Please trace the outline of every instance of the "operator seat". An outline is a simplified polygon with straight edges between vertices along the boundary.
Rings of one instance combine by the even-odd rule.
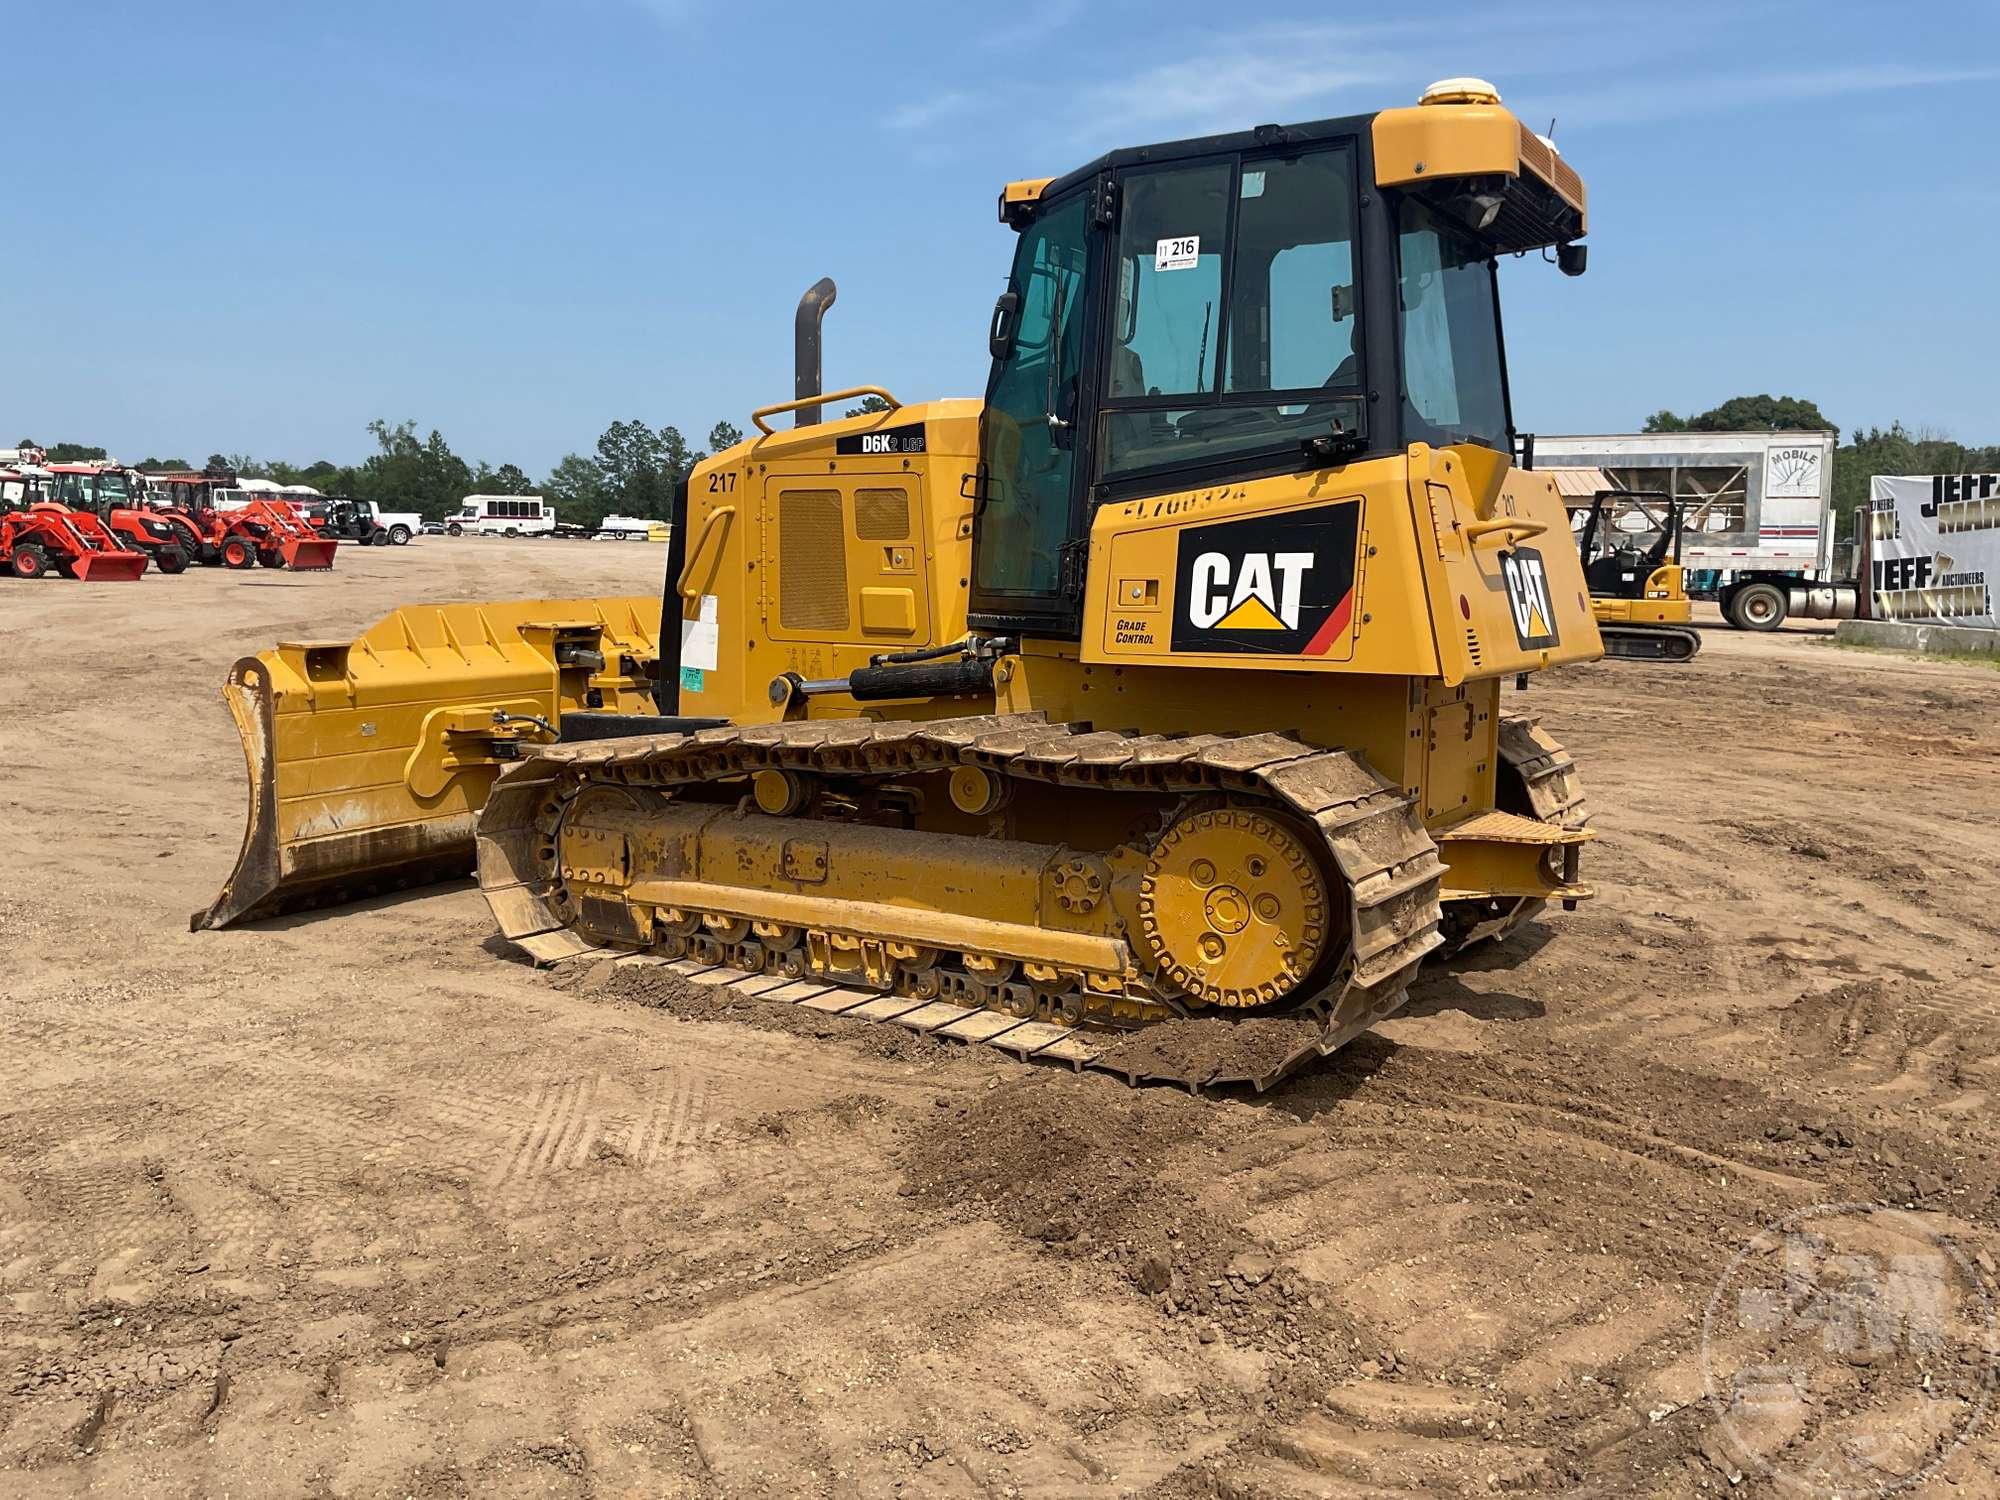
[[[1109,447],[1122,466],[1130,466],[1131,455],[1141,450],[1159,447],[1172,436],[1164,413],[1157,411],[1111,413],[1108,422]],[[1141,397],[1151,394],[1146,387],[1143,360],[1136,350],[1121,344],[1114,349],[1111,362],[1110,399]]]

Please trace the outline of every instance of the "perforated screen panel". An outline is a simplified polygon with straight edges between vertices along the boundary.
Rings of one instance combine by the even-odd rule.
[[[849,620],[846,550],[840,494],[831,490],[786,490],[779,495],[779,612],[781,627],[790,630],[846,630]]]
[[[878,541],[900,541],[909,538],[910,508],[908,493],[901,489],[859,489],[856,494],[856,534],[859,539]]]

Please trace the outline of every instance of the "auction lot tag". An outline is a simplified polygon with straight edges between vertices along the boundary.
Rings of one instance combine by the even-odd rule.
[[[681,623],[681,661],[684,666],[705,670],[717,670],[719,655],[719,597],[715,595],[702,595],[697,619],[692,621],[683,619]]]
[[[1200,262],[1199,236],[1161,237],[1156,244],[1155,268],[1157,272],[1194,268]]]

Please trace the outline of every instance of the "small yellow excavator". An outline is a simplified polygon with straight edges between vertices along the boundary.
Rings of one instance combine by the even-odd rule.
[[[1660,491],[1607,490],[1596,493],[1577,526],[1578,548],[1606,655],[1612,658],[1680,662],[1691,660],[1701,649],[1701,636],[1692,628],[1693,606],[1686,593],[1681,558],[1684,503]],[[1649,548],[1615,546],[1596,556],[1612,515],[1620,509],[1635,516],[1657,536]]]
[[[1532,719],[1502,713],[1502,681],[1603,652],[1561,498],[1549,477],[1516,468],[1497,299],[1497,257],[1540,250],[1572,275],[1584,270],[1585,190],[1573,169],[1476,79],[1450,79],[1410,108],[1115,151],[1060,177],[1006,184],[997,209],[1018,242],[990,327],[986,397],[907,405],[875,386],[822,394],[817,347],[830,281],[800,304],[796,398],[754,412],[755,437],[700,463],[677,495],[664,598],[403,610],[355,643],[294,643],[237,665],[229,691],[252,771],[252,827],[230,885],[199,926],[448,868],[476,817],[479,880],[503,933],[542,962],[610,948],[869,1020],[1184,1084],[1268,1085],[1395,1011],[1426,955],[1505,933],[1548,902],[1577,902],[1587,813],[1570,758]],[[865,395],[883,409],[822,422],[822,403]]]

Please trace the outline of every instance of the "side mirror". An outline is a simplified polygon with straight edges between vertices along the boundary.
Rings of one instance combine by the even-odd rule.
[[[1010,290],[1001,294],[996,303],[989,331],[989,351],[994,360],[1003,361],[1011,355],[1014,347],[1019,318],[1020,298],[1017,292]]]
[[[1565,242],[1557,246],[1557,265],[1564,275],[1575,277],[1586,273],[1589,246],[1570,242]]]

